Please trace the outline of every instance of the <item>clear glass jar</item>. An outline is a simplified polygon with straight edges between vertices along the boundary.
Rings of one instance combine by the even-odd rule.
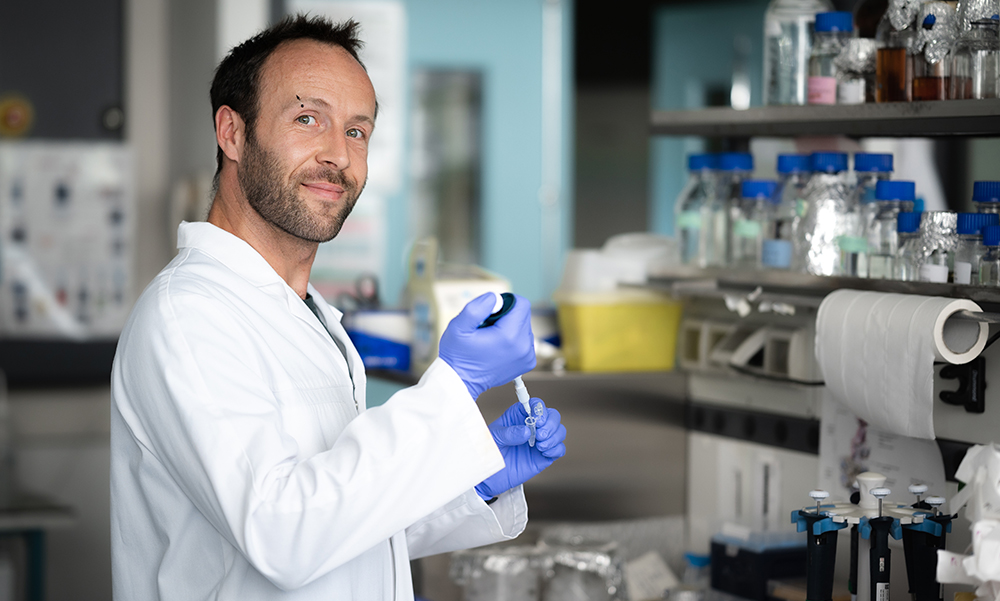
[[[876,200],[871,203],[876,209],[875,215],[867,231],[868,247],[868,277],[876,279],[893,279],[895,258],[899,250],[898,214],[912,211],[915,194],[915,186],[914,182],[898,181],[879,182],[876,191]]]
[[[816,14],[833,10],[832,4],[827,0],[771,0],[765,12],[764,25],[764,75],[763,100],[765,105],[803,105],[807,103],[807,76]]]
[[[695,154],[688,157],[689,179],[677,201],[676,229],[679,237],[682,264],[703,267],[707,266],[709,254],[706,248],[709,239],[701,233],[707,230],[711,216],[709,210],[718,180],[716,169],[718,161],[716,156],[711,154]]]
[[[843,153],[824,153],[812,154],[812,168],[814,172],[805,190],[806,202],[806,211],[800,222],[798,241],[803,253],[802,271],[816,275],[840,275],[841,270],[840,241],[841,236],[856,236],[858,220],[853,200],[853,189],[845,182],[844,173],[847,169],[847,155]]]
[[[720,265],[728,265],[732,264],[734,243],[733,236],[733,224],[742,217],[742,183],[751,177],[753,169],[753,158],[749,153],[735,152],[719,154],[719,184],[716,195],[720,202],[714,206],[719,208],[723,202],[726,210],[724,218],[715,213],[714,220],[714,235],[722,238],[720,247],[716,245],[716,254],[724,258]],[[720,232],[718,228],[724,225],[725,229]]]
[[[985,286],[991,286],[995,287],[1000,286],[1000,226],[988,226],[983,229],[983,242],[986,250],[979,263],[979,284]]]
[[[979,181],[974,182],[972,199],[978,213],[996,213],[1000,214],[1000,182],[994,181]]]
[[[957,223],[958,242],[956,248],[954,260],[954,284],[966,284],[978,283],[979,279],[978,271],[979,265],[979,260],[986,251],[982,240],[982,231],[985,227],[993,225],[1000,225],[1000,215],[989,213],[959,213]]]
[[[767,227],[773,220],[774,196],[777,183],[769,180],[747,180],[742,183],[742,203],[741,216],[733,223],[733,266],[758,268],[761,263],[761,249]]]
[[[951,81],[950,98],[955,99],[982,99],[998,97],[998,78],[1000,78],[1000,36],[998,36],[998,21],[994,19],[972,21],[970,30],[963,33],[957,42],[952,54]]]
[[[887,36],[886,45],[878,50],[876,66],[876,102],[907,102],[912,100],[912,89],[914,57],[912,49],[916,36],[914,28],[909,27],[900,31],[890,31]]]
[[[772,214],[773,220],[766,229],[765,236],[762,246],[762,264],[764,268],[785,270],[796,269],[798,264],[797,239],[798,226],[806,207],[804,196],[810,173],[810,157],[806,155],[779,155],[777,162],[779,177],[778,187],[775,193],[776,205]]]
[[[837,105],[838,69],[836,59],[846,44],[853,36],[852,16],[850,12],[825,12],[816,15],[816,33],[809,63],[808,94],[808,104]]]
[[[905,281],[919,281],[919,267],[923,260],[923,246],[919,228],[921,219],[921,213],[911,212],[901,212],[897,215],[898,239],[899,249],[895,258],[894,265],[895,279]]]

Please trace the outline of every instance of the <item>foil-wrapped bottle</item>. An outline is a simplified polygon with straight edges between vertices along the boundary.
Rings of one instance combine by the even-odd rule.
[[[843,176],[847,169],[848,158],[846,153],[830,152],[819,152],[812,155],[812,166],[813,174],[805,191],[806,209],[799,227],[799,246],[804,252],[802,268],[805,272],[816,275],[841,275],[840,239],[844,236],[857,236],[860,221],[853,197],[853,191]]]
[[[957,33],[955,10],[946,2],[933,1],[923,4],[917,19],[919,25],[917,46],[920,54],[915,57],[912,90],[913,101],[934,100],[944,100],[949,97],[951,60],[949,55],[954,45]]]
[[[919,269],[919,281],[943,283],[953,281],[954,267],[954,256],[957,246],[957,213],[948,211],[932,211],[923,213],[921,218],[920,233],[923,248],[924,257]]]
[[[875,81],[878,44],[874,39],[852,38],[846,44],[835,60],[838,71],[837,104],[861,104],[875,101]]]

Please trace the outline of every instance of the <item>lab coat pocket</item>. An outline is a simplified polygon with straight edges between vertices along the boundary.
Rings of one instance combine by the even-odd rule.
[[[287,389],[273,392],[281,407],[284,431],[296,440],[303,456],[310,456],[330,449],[350,421],[358,415],[351,385]]]

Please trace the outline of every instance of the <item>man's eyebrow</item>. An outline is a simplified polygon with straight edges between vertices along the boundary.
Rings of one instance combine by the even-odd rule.
[[[321,98],[307,97],[302,97],[296,94],[294,102],[285,103],[285,109],[289,108],[297,104],[301,106],[307,103],[313,104],[325,109],[330,109],[331,105]],[[354,122],[364,122],[373,126],[375,125],[375,121],[373,117],[363,114],[357,114],[349,121]]]
[[[307,97],[301,97],[296,95],[294,101],[287,102],[285,106],[287,108],[296,105],[302,105],[306,103],[317,105],[323,108],[330,108],[330,104],[321,98]]]

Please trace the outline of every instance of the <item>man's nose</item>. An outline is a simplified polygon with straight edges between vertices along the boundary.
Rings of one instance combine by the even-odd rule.
[[[348,141],[346,135],[342,130],[337,129],[333,129],[323,136],[323,143],[317,158],[318,161],[340,171],[346,169],[350,164],[350,159],[348,149]]]

